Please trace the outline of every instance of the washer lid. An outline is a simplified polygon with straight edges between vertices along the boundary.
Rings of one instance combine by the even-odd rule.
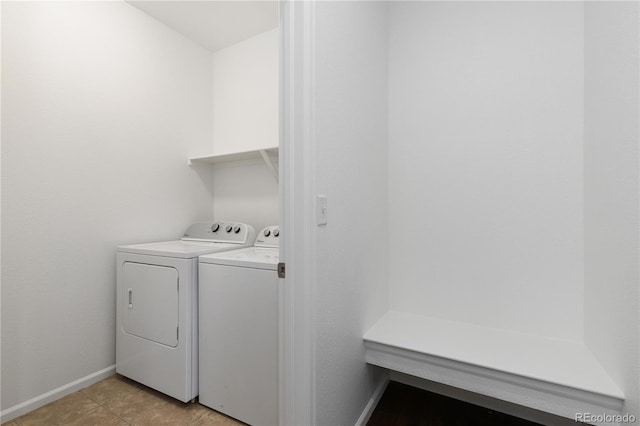
[[[213,264],[263,269],[276,270],[279,259],[279,248],[248,247],[246,248],[229,251],[222,253],[217,253],[200,256],[198,261],[202,264]]]
[[[130,245],[118,246],[118,252],[120,252],[180,258],[194,258],[204,254],[236,249],[247,246],[247,244],[239,243],[226,243],[204,242],[187,241],[183,240],[171,241],[153,243]]]

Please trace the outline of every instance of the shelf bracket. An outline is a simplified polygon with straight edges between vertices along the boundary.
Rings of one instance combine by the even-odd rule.
[[[267,151],[265,150],[259,150],[259,152],[263,159],[267,167],[272,173],[276,179],[277,182],[279,179],[278,169],[275,167]]]

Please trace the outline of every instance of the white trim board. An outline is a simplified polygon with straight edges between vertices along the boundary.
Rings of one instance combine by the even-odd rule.
[[[380,380],[367,404],[366,405],[362,413],[356,422],[354,426],[365,426],[370,419],[385,391],[389,383],[390,379],[389,373],[385,373]]]
[[[8,408],[0,412],[0,422],[3,423],[7,422],[61,398],[74,392],[89,386],[97,382],[115,374],[115,364],[54,389],[50,391]]]
[[[611,379],[583,343],[559,340],[425,317],[401,312],[389,311],[364,336],[367,362],[384,368],[462,389],[567,418],[574,418],[576,412],[594,412],[619,415],[624,399],[624,394]]]
[[[314,354],[315,330],[314,291],[315,247],[313,227],[313,198],[315,183],[313,160],[314,143],[313,138],[313,26],[314,2],[286,0],[280,0],[281,37],[281,124],[279,157],[280,171],[281,230],[280,261],[286,263],[286,277],[281,288],[281,311],[282,327],[280,391],[281,401],[280,423],[288,425],[307,425],[315,423],[315,365]]]
[[[514,404],[501,400],[478,394],[461,389],[398,372],[391,371],[389,377],[390,382],[395,382],[411,386],[461,401],[490,409],[491,410],[527,420],[542,425],[567,426],[576,426],[575,420],[561,417],[523,406]]]

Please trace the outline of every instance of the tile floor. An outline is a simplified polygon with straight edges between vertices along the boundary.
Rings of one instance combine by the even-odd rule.
[[[169,425],[176,426],[231,426],[244,424],[199,404],[185,404],[121,376],[115,375],[94,384],[15,419],[3,424],[9,426],[72,426],[124,426],[128,425],[143,426]]]

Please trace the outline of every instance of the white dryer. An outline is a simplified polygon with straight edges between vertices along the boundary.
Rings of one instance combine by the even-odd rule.
[[[279,344],[279,299],[277,267],[279,256],[279,226],[270,226],[259,232],[254,247],[200,256],[199,260],[200,376],[200,403],[251,425],[279,425],[279,388],[278,384]]]
[[[198,222],[189,227],[181,240],[143,244],[119,246],[117,250],[117,305],[116,328],[116,372],[184,402],[194,399],[198,394],[198,309],[197,279],[198,255],[230,250],[250,245],[255,237],[255,230],[248,224],[222,222]]]

